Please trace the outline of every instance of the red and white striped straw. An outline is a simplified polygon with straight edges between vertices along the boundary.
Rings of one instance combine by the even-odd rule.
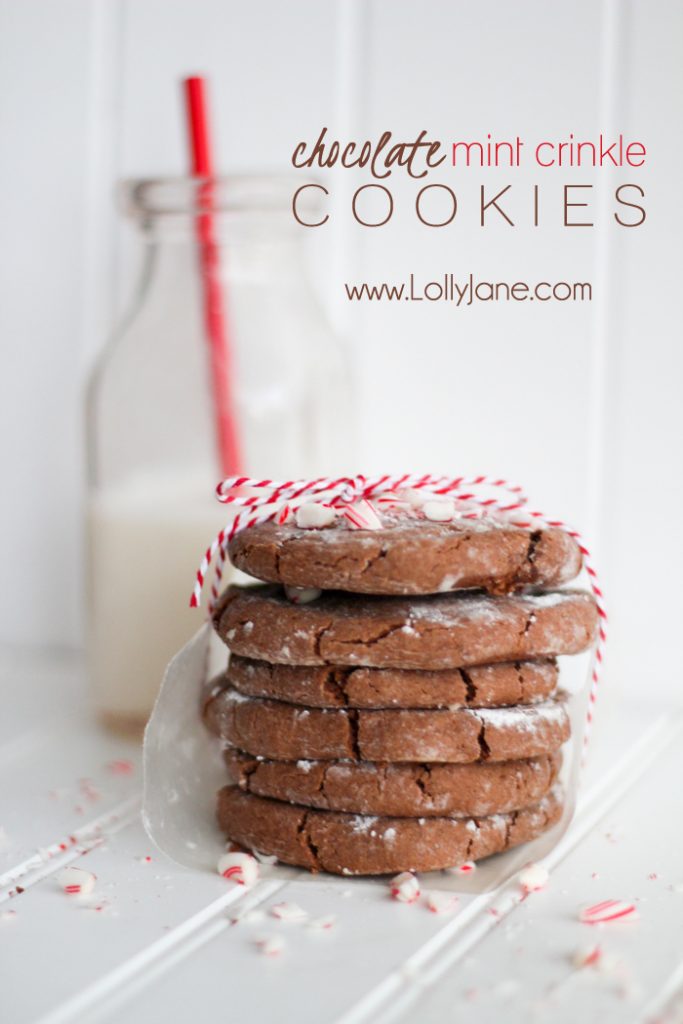
[[[465,506],[458,514],[461,518],[479,518],[482,509],[488,514],[504,518],[512,525],[522,529],[532,529],[535,523],[563,530],[577,542],[583,558],[583,565],[596,603],[599,619],[598,637],[593,656],[584,743],[588,743],[604,655],[607,615],[602,589],[590,553],[579,532],[561,520],[550,518],[540,511],[526,509],[527,498],[521,488],[504,479],[485,476],[466,477],[403,474],[395,475],[340,477],[324,477],[308,480],[278,481],[235,476],[223,480],[216,488],[217,500],[235,509],[235,515],[208,547],[197,571],[190,606],[199,607],[203,586],[213,563],[214,574],[210,590],[209,614],[213,609],[219,593],[230,539],[238,532],[263,522],[274,520],[282,522],[304,503],[315,501],[341,511],[358,503],[375,501],[383,507],[391,504],[392,497],[405,490],[420,491],[431,497],[448,497]]]

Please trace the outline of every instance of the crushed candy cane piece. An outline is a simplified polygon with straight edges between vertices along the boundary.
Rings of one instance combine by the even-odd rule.
[[[308,923],[307,928],[316,931],[325,931],[330,930],[336,925],[336,916],[332,914],[316,918],[312,918]]]
[[[634,920],[638,918],[638,911],[634,903],[618,900],[605,900],[599,903],[582,908],[579,914],[579,919],[582,923],[591,924],[606,923],[624,919]]]
[[[79,780],[79,788],[82,795],[91,802],[97,802],[100,798],[100,793],[94,784],[90,779],[86,778]]]
[[[242,918],[246,924],[262,923],[266,918],[265,910],[255,907],[245,912]]]
[[[468,875],[472,873],[476,870],[476,863],[472,861],[467,861],[459,865],[449,869],[448,868],[449,873],[460,875]]]
[[[302,922],[308,919],[309,915],[305,910],[295,903],[291,902],[281,902],[271,906],[270,911],[271,915],[281,920],[296,922]]]
[[[313,502],[308,502],[303,504],[296,510],[295,519],[297,527],[306,529],[315,528],[322,528],[330,525],[335,520],[336,514],[334,509],[328,506]]]
[[[418,880],[416,876],[410,872],[403,872],[391,879],[390,888],[390,893],[393,899],[408,904],[413,903],[419,899],[420,893],[420,889]]]
[[[237,911],[230,919],[233,925],[241,923],[251,924],[258,923],[262,923],[266,918],[265,912],[259,907],[253,908],[245,908]]]
[[[285,941],[279,936],[265,936],[257,939],[255,943],[260,952],[268,956],[278,956],[284,951],[285,945]]]
[[[422,506],[422,511],[424,515],[428,520],[436,522],[449,522],[454,518],[455,510],[454,502],[451,500],[434,500],[425,502]]]
[[[107,769],[111,774],[118,775],[131,775],[134,771],[134,765],[132,761],[119,759],[112,761],[107,764]]]
[[[382,528],[383,524],[381,519],[372,503],[366,499],[365,498],[353,505],[347,506],[342,510],[342,516],[353,528],[358,529],[376,530]]]
[[[599,945],[587,946],[579,947],[574,953],[572,957],[572,965],[578,969],[586,967],[597,967],[602,957],[602,951]]]
[[[409,508],[411,503],[396,492],[386,492],[373,498],[373,504],[377,506],[391,508],[395,507],[404,508]]]
[[[520,872],[519,879],[519,883],[525,893],[537,892],[541,890],[547,885],[549,878],[549,872],[543,865],[536,863],[530,863]]]
[[[109,900],[100,898],[96,893],[84,899],[81,903],[82,909],[89,910],[100,913],[109,910],[111,905]]]
[[[96,876],[90,872],[74,867],[65,867],[57,876],[57,882],[68,895],[88,895],[94,888],[96,880]]]
[[[431,912],[439,914],[448,914],[453,912],[456,908],[459,902],[458,896],[454,893],[435,891],[431,891],[426,894],[427,898],[427,907]]]
[[[426,496],[425,492],[423,490],[414,488],[404,488],[399,491],[400,498],[414,508],[421,508],[425,502]]]
[[[220,856],[217,867],[218,873],[223,877],[242,885],[249,886],[253,885],[259,878],[259,866],[255,858],[249,854],[242,852],[228,852]]]
[[[322,593],[322,589],[311,587],[307,587],[285,586],[285,594],[290,601],[295,604],[307,604],[319,598]]]

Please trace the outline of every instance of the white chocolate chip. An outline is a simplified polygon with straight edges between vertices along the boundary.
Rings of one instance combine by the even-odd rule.
[[[336,514],[334,509],[318,503],[303,503],[296,511],[295,518],[297,527],[306,529],[326,527],[334,522]]]

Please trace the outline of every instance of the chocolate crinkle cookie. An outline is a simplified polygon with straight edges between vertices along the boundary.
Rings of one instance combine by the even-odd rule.
[[[501,597],[469,592],[413,598],[362,597],[338,592],[324,592],[318,599],[304,605],[291,602],[280,586],[230,587],[221,598],[214,613],[215,628],[232,652],[244,657],[289,665],[323,665],[432,670],[581,653],[593,643],[597,628],[597,609],[591,594],[572,590],[526,593]]]
[[[419,510],[381,512],[382,528],[370,530],[354,530],[343,517],[337,517],[327,526],[317,529],[299,528],[295,522],[278,525],[269,521],[239,532],[230,542],[229,553],[233,564],[250,575],[267,582],[378,595],[424,595],[479,587],[494,593],[506,593],[530,585],[556,586],[574,579],[581,569],[582,557],[576,541],[565,532],[555,528],[523,529],[492,517],[476,520],[457,518],[444,522],[429,521]]]
[[[553,658],[530,661],[520,661],[442,670],[380,669],[361,667],[356,668],[281,665],[232,655],[224,677],[215,681],[218,686],[228,685],[246,696],[269,698],[306,706],[326,708],[344,707],[377,709],[388,708],[420,708],[489,707],[532,704],[548,698],[557,686],[558,666]]]
[[[467,764],[397,763],[344,760],[328,761],[300,759],[296,761],[279,761],[257,758],[229,746],[224,753],[229,780],[245,792],[313,808],[371,815],[408,816],[483,816],[517,810],[535,803],[547,794],[557,780],[562,761],[561,751],[532,758],[500,762],[481,761]]]
[[[478,817],[399,817],[358,815],[310,809],[246,793],[233,785],[220,790],[218,801],[218,822],[229,839],[249,849],[276,856],[282,863],[343,875],[377,875],[406,871],[432,871],[455,866],[469,860],[478,860],[537,838],[560,820],[563,809],[562,790],[554,789],[539,801],[521,810]]]

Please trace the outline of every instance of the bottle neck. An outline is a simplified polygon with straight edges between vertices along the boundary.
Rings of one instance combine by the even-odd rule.
[[[144,262],[144,276],[147,288],[162,288],[167,291],[177,276],[183,274],[202,277],[209,266],[217,277],[227,284],[248,279],[255,287],[259,282],[271,285],[274,279],[287,279],[289,286],[297,289],[309,287],[302,231],[297,229],[262,231],[257,227],[213,220],[184,218],[184,223],[171,223],[158,219],[143,226]]]

